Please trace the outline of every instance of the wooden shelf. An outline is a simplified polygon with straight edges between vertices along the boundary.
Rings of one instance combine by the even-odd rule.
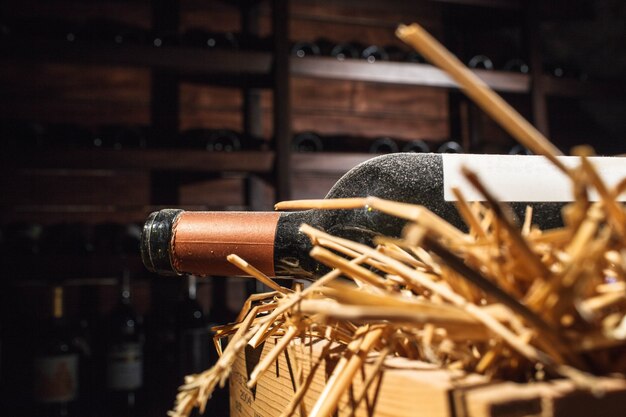
[[[10,57],[23,59],[59,61],[69,61],[82,63],[106,65],[122,65],[153,68],[174,71],[182,75],[196,75],[200,74],[227,75],[231,77],[242,76],[262,76],[271,74],[273,60],[272,54],[268,52],[233,50],[219,50],[211,51],[187,47],[164,47],[160,48],[132,44],[116,45],[86,42],[69,42],[41,40],[0,41],[0,52],[5,58]]]
[[[370,63],[360,60],[351,60],[339,61],[335,58],[321,57],[302,58],[292,57],[290,62],[292,74],[297,76],[375,82],[408,85],[448,88],[458,88],[457,84],[443,71],[431,65],[424,64],[393,62],[382,62]],[[484,70],[475,70],[476,75],[492,88],[498,91],[512,93],[529,93],[530,77],[524,74]]]
[[[111,150],[102,149],[92,150],[53,150],[3,152],[1,159],[4,169],[27,168],[89,169],[168,170],[207,172],[218,172],[222,171],[260,173],[271,173],[274,160],[274,153],[269,151],[248,151],[225,153],[175,149],[153,149]]]

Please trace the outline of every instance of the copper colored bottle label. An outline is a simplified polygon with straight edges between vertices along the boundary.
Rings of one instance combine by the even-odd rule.
[[[274,242],[277,224],[280,213],[272,212],[193,212],[185,211],[180,214],[173,225],[173,232],[171,253],[173,265],[178,272],[200,275],[241,275],[242,271],[228,262],[225,258],[230,254],[236,254],[250,263],[267,275],[274,276]]]

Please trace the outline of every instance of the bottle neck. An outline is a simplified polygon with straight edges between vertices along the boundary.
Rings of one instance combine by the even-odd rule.
[[[277,225],[281,213],[273,212],[180,212],[173,221],[171,228],[172,232],[169,241],[165,241],[164,250],[170,254],[171,267],[175,273],[192,273],[198,275],[216,275],[220,276],[241,275],[242,271],[227,261],[227,255],[236,254],[242,258],[254,262],[255,267],[268,275],[274,276],[274,243]]]
[[[187,293],[188,299],[196,301],[197,297],[197,279],[195,275],[189,275],[187,279]]]
[[[53,309],[52,313],[54,319],[62,319],[64,316],[64,311],[63,296],[64,298],[63,289],[61,286],[55,286],[53,290]]]
[[[125,305],[130,305],[131,301],[131,293],[130,274],[128,270],[124,270],[121,280],[120,297],[120,302]]]

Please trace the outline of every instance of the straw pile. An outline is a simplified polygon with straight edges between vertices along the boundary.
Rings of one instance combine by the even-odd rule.
[[[512,223],[505,206],[493,200],[471,171],[465,174],[483,193],[488,203],[468,204],[457,190],[458,208],[470,230],[464,234],[423,207],[373,198],[311,201],[306,204],[317,209],[335,208],[377,210],[408,220],[402,239],[379,238],[375,248],[324,233],[304,224],[301,229],[315,244],[310,256],[333,269],[306,288],[282,288],[234,254],[228,259],[274,290],[269,293],[251,296],[235,324],[218,327],[216,339],[231,338],[215,367],[201,374],[189,376],[181,390],[173,416],[186,416],[195,405],[202,408],[217,385],[223,385],[238,354],[248,344],[255,348],[270,336],[280,336],[280,341],[258,364],[247,382],[251,388],[294,339],[325,338],[346,348],[310,416],[330,416],[368,354],[378,352],[377,370],[388,355],[424,361],[446,368],[459,369],[501,379],[529,381],[555,377],[571,378],[580,386],[593,389],[593,375],[626,373],[626,211],[614,198],[626,189],[626,178],[614,189],[607,189],[590,163],[582,157],[580,167],[571,173],[577,201],[564,208],[566,228],[544,231],[533,228],[530,209],[521,228]],[[306,380],[295,394],[285,416],[294,414],[307,389]],[[603,201],[590,204],[585,195],[595,187]],[[302,207],[302,202],[279,203],[278,208]]]
[[[222,355],[214,367],[200,374],[188,376],[180,391],[171,416],[187,416],[196,405],[202,410],[216,387],[225,384],[233,364],[246,345],[257,347],[271,335],[280,339],[252,372],[247,386],[253,387],[293,340],[325,339],[342,346],[340,357],[309,416],[330,417],[365,361],[373,361],[374,372],[367,376],[362,394],[356,393],[352,405],[356,408],[383,367],[385,357],[404,357],[500,379],[528,381],[559,377],[572,379],[579,386],[593,390],[595,375],[626,374],[626,211],[616,198],[626,190],[626,177],[614,189],[607,188],[590,162],[582,156],[578,169],[568,169],[559,162],[555,147],[460,65],[457,60],[417,26],[399,27],[398,36],[452,75],[471,96],[522,143],[537,154],[543,154],[570,177],[575,201],[563,209],[563,229],[541,231],[533,226],[531,209],[519,227],[505,206],[494,199],[473,172],[464,173],[487,202],[468,204],[457,189],[458,209],[467,224],[469,233],[461,232],[423,207],[373,198],[280,203],[278,209],[299,208],[377,210],[408,220],[402,239],[380,237],[375,248],[337,237],[303,224],[301,229],[315,245],[310,255],[333,270],[306,287],[283,288],[234,254],[228,260],[272,289],[270,293],[253,295],[247,302],[235,323],[217,328],[216,346]],[[283,416],[294,415],[312,382],[302,374],[295,393]],[[589,202],[588,192],[595,189],[601,198],[599,202]],[[220,339],[230,337],[227,347],[222,352]]]

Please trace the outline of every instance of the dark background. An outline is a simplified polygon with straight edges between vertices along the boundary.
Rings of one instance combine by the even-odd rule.
[[[368,63],[357,58],[339,63],[333,58],[289,55],[294,43],[302,41],[332,44],[346,42],[406,49],[393,35],[397,23],[419,22],[464,62],[481,53],[492,59],[495,70],[477,72],[568,155],[573,146],[589,144],[601,155],[626,153],[626,5],[622,0],[528,1],[501,0],[393,1],[384,2],[345,0],[201,1],[5,0],[0,9],[0,118],[2,173],[0,184],[0,242],[2,246],[1,379],[3,400],[13,405],[30,400],[29,376],[6,363],[30,365],[27,352],[15,358],[16,333],[30,333],[29,344],[39,341],[38,330],[49,316],[51,285],[64,284],[69,319],[80,323],[87,308],[104,321],[116,302],[119,277],[128,270],[133,278],[133,304],[157,335],[170,324],[166,317],[183,293],[181,280],[153,277],[142,268],[136,246],[141,223],[152,210],[173,206],[198,210],[268,210],[275,201],[290,198],[320,198],[350,167],[372,156],[366,151],[375,138],[389,137],[401,148],[411,140],[423,140],[435,152],[443,142],[454,140],[470,153],[508,153],[516,142],[428,65],[397,61]],[[213,321],[228,321],[254,287],[245,281],[208,278],[200,281],[198,302]],[[203,141],[180,134],[199,127],[205,132],[226,128],[242,134],[240,152],[208,152]],[[211,49],[191,44],[183,34],[195,29],[243,34],[237,48]],[[161,415],[172,402],[177,381],[145,386],[146,414]],[[313,131],[322,137],[325,151],[314,153],[291,152],[293,134]],[[139,132],[140,141],[94,143],[106,131]],[[527,75],[502,71],[504,64],[512,58],[520,58],[531,67]],[[169,367],[165,353],[147,358],[147,369]],[[119,44],[110,38],[116,24],[132,35]]]

